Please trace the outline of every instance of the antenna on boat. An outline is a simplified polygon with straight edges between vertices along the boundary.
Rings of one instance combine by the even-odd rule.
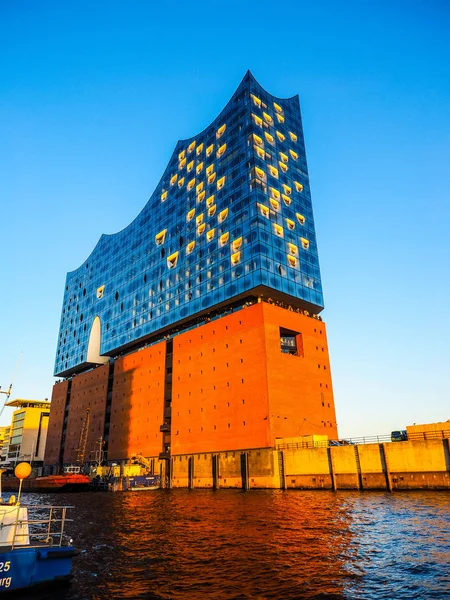
[[[23,352],[21,351],[19,356],[11,382],[7,391],[1,390],[1,385],[0,388],[0,394],[4,394],[6,396],[4,401],[0,409],[0,417],[1,417],[7,402],[9,400],[14,381],[18,370],[21,359],[23,355]]]

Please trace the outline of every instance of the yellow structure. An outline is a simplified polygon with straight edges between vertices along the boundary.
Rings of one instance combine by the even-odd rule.
[[[450,490],[450,439],[394,442],[356,445],[350,444],[328,446],[326,440],[298,438],[277,440],[277,449],[256,449],[245,451],[206,453],[195,453],[176,457],[173,462],[172,486],[178,488],[257,488],[353,490],[404,490],[433,489]]]
[[[47,435],[48,424],[51,404],[49,401],[20,399],[17,399],[7,402],[5,406],[16,408],[12,416],[11,424],[9,428],[9,439],[5,436],[4,446],[2,454],[2,463],[6,466],[11,466],[24,460],[31,463],[42,462],[44,458],[44,454]]]
[[[450,438],[450,420],[428,424],[413,425],[407,426],[408,440],[414,440],[445,439]]]

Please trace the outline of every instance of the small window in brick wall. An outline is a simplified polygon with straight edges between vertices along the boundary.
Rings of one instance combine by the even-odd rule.
[[[302,337],[301,333],[286,329],[280,327],[280,346],[281,352],[287,354],[295,356],[303,356],[303,346]]]

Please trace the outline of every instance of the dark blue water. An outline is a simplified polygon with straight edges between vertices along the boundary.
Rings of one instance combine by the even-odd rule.
[[[118,598],[192,600],[204,598],[213,600],[332,599],[450,599],[450,494],[445,492],[372,493],[344,492],[285,492],[276,490],[244,493],[235,491],[164,491],[133,493],[95,493],[41,496],[47,502],[73,505],[74,522],[66,527],[81,553],[74,561],[74,580],[70,587],[35,596],[55,600],[90,600]],[[30,504],[39,497],[30,493],[23,498]]]

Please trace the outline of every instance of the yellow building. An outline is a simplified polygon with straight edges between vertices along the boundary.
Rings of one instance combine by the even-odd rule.
[[[23,461],[38,463],[43,461],[48,427],[48,423],[50,411],[50,401],[20,399],[16,399],[5,403],[9,407],[15,407],[16,409],[13,413],[10,427],[6,429],[4,436],[4,445],[2,451],[2,464],[11,466],[18,462]]]
[[[0,427],[0,467],[5,461],[6,457],[4,453],[5,446],[6,444],[6,448],[9,444],[10,428],[10,426],[4,426]]]

